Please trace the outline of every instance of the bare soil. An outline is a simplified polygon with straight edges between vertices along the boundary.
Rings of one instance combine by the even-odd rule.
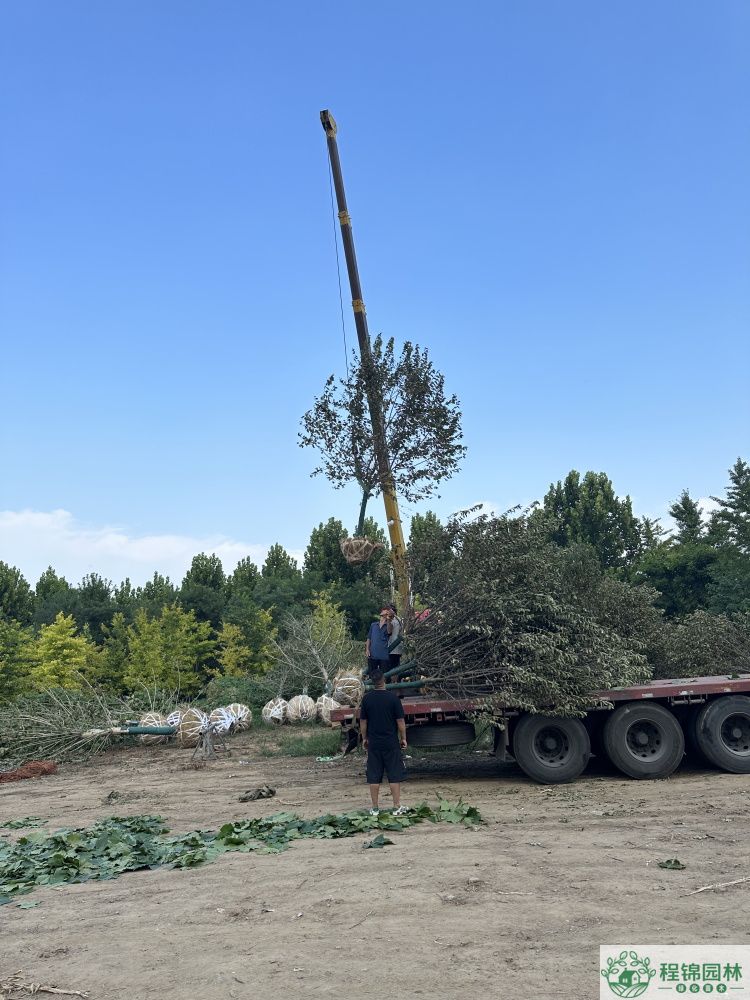
[[[750,883],[690,896],[693,889],[750,875],[750,779],[712,771],[684,768],[667,782],[635,782],[600,769],[567,786],[539,787],[486,755],[445,753],[412,762],[405,802],[462,797],[480,809],[487,823],[477,830],[427,824],[393,835],[394,847],[363,851],[365,836],[335,841],[301,841],[281,855],[228,854],[198,869],[136,872],[116,880],[38,890],[39,907],[25,911],[12,904],[0,908],[0,982],[20,969],[23,981],[87,992],[91,1000],[207,1000],[315,997],[505,997],[523,1000],[598,997],[598,945],[614,943],[750,943]],[[87,766],[62,767],[57,775],[0,787],[0,819],[43,816],[50,827],[82,826],[109,815],[159,813],[174,832],[216,827],[227,821],[290,809],[306,816],[367,806],[362,756],[325,764],[310,758],[260,757],[257,736],[244,734],[232,740],[232,756],[195,771],[189,765],[190,752],[171,747],[137,748],[115,753]],[[240,804],[239,794],[266,782],[278,789],[275,799]],[[683,871],[662,870],[658,862],[676,856],[688,867]]]

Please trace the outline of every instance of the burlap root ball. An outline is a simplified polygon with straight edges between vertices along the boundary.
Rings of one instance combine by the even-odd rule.
[[[242,703],[231,703],[225,707],[236,719],[235,729],[239,731],[245,730],[249,728],[252,722],[252,711],[248,706]]]
[[[331,724],[331,711],[340,708],[340,704],[328,695],[321,695],[317,700],[316,705],[317,719],[327,725]]]
[[[364,684],[360,677],[353,673],[337,675],[333,682],[333,688],[332,695],[333,699],[343,706],[355,707],[359,705],[364,693]]]
[[[209,718],[209,723],[217,733],[224,734],[234,730],[236,723],[235,717],[226,707],[218,707],[211,711]]]
[[[287,708],[287,720],[292,723],[314,721],[317,714],[316,703],[312,698],[305,694],[293,697],[288,703]]]
[[[281,725],[286,721],[287,701],[280,697],[276,697],[267,703],[262,710],[262,719],[267,724],[276,724]]]
[[[206,729],[208,725],[208,716],[201,710],[197,708],[190,708],[184,712],[181,720],[178,733],[178,737],[182,747],[195,747],[199,742],[202,734]]]
[[[156,712],[147,712],[139,721],[139,726],[164,726],[168,724],[165,718],[160,714]],[[163,735],[148,735],[144,734],[139,737],[139,741],[145,745],[154,745],[167,742],[168,737]]]

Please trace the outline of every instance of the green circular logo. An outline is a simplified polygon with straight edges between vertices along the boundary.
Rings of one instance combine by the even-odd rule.
[[[606,980],[610,989],[616,996],[629,1000],[641,996],[647,989],[651,980],[656,975],[656,970],[650,968],[650,958],[641,959],[635,951],[623,951],[615,958],[607,958],[607,967],[601,970],[601,974]]]

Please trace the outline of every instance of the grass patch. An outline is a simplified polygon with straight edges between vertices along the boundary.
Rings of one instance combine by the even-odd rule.
[[[260,754],[265,757],[285,756],[292,757],[321,756],[333,756],[339,752],[341,739],[339,731],[322,726],[313,725],[293,727],[269,727],[264,731],[259,732]]]

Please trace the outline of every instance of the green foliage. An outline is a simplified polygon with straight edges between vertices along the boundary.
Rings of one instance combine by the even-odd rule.
[[[670,508],[670,514],[677,524],[677,541],[681,544],[689,544],[694,545],[700,542],[704,532],[704,527],[700,507],[690,496],[688,491],[684,490],[678,500]]]
[[[630,496],[623,500],[617,497],[610,479],[603,473],[587,472],[582,479],[577,471],[573,470],[561,481],[551,486],[543,501],[543,513],[549,524],[550,538],[558,545],[565,546],[575,543],[585,543],[594,547],[603,568],[623,567],[631,564],[641,549],[641,532],[638,520],[633,514]]]
[[[677,621],[669,622],[664,633],[658,659],[654,657],[654,676],[664,678],[703,676],[747,671],[750,660],[750,612],[731,616],[715,615],[699,610]]]
[[[284,638],[274,641],[274,656],[276,663],[273,675],[278,678],[278,690],[298,693],[305,688],[313,698],[329,690],[334,677],[342,668],[351,666],[356,655],[344,611],[333,602],[329,593],[323,592],[312,597],[312,610],[302,617],[286,616],[283,621]]]
[[[185,609],[193,612],[199,621],[210,622],[213,628],[219,628],[227,596],[227,583],[221,561],[216,555],[202,553],[195,556],[180,588],[180,602]]]
[[[166,866],[188,868],[213,860],[222,853],[234,851],[276,853],[286,850],[297,839],[339,839],[375,830],[398,832],[425,821],[465,822],[471,814],[471,824],[482,821],[478,811],[462,803],[452,807],[442,800],[437,811],[424,804],[399,817],[384,812],[374,817],[362,811],[339,814],[329,814],[306,820],[290,812],[224,824],[217,832],[198,830],[170,837],[161,817],[151,815],[107,818],[85,828],[59,830],[52,834],[35,830],[12,844],[0,844],[0,905],[40,887],[116,878],[127,872]]]
[[[645,554],[638,566],[638,577],[659,591],[658,602],[669,617],[684,615],[707,606],[709,589],[718,555],[716,549],[704,542],[688,541],[676,544],[670,541],[658,546]]]
[[[739,457],[729,472],[730,483],[726,492],[726,498],[711,497],[719,504],[719,509],[712,517],[712,529],[741,552],[750,555],[750,465]]]
[[[34,596],[30,586],[18,569],[0,560],[0,617],[15,620],[24,625],[31,624],[34,606]]]
[[[185,611],[176,604],[163,608],[158,618],[149,618],[143,610],[138,613],[133,624],[128,630],[129,657],[124,677],[125,684],[131,689],[141,686],[151,686],[178,691],[185,695],[196,694],[206,681],[209,669],[208,663],[215,651],[216,645],[209,622],[197,621],[193,611]]]
[[[605,578],[601,576],[586,588],[571,589],[570,552],[548,541],[545,521],[523,516],[456,522],[450,527],[455,558],[434,585],[439,597],[430,615],[411,631],[411,641],[421,669],[441,689],[451,694],[480,695],[532,711],[554,712],[563,715],[581,715],[588,708],[590,692],[597,688],[631,684],[646,680],[649,673],[640,643],[618,633],[606,620],[593,617],[588,605]]]
[[[48,687],[77,688],[81,686],[81,679],[85,672],[91,656],[91,644],[84,636],[79,634],[73,616],[65,616],[60,612],[53,623],[42,627],[33,649],[34,664],[31,670],[31,678],[35,688],[39,689]]]
[[[434,577],[443,578],[453,557],[450,534],[433,512],[429,511],[424,515],[417,514],[412,518],[408,548],[408,555],[411,571],[413,592],[418,595],[422,601],[430,602],[433,597],[431,582]]]
[[[397,492],[409,503],[434,495],[442,482],[454,474],[465,454],[462,438],[460,406],[456,395],[446,396],[443,376],[432,364],[428,352],[409,342],[404,343],[400,356],[396,356],[393,339],[385,341],[379,335],[373,343],[371,359],[355,359],[345,378],[337,382],[334,376],[330,376],[320,397],[316,398],[312,409],[303,416],[299,442],[301,447],[314,447],[320,454],[321,462],[312,475],[324,474],[337,490],[351,482],[358,483],[363,497],[356,534],[361,534],[368,499],[380,493],[381,487],[372,425],[367,400],[368,389],[382,402],[383,430]]]
[[[15,697],[28,692],[31,688],[30,672],[34,659],[34,637],[32,631],[23,627],[16,620],[7,620],[0,618],[0,704],[12,701]]]
[[[251,676],[237,677],[218,676],[211,679],[205,689],[202,699],[206,706],[213,707],[217,705],[225,705],[237,702],[249,705],[257,717],[263,705],[278,694],[277,685],[275,679],[268,675],[259,674]]]

